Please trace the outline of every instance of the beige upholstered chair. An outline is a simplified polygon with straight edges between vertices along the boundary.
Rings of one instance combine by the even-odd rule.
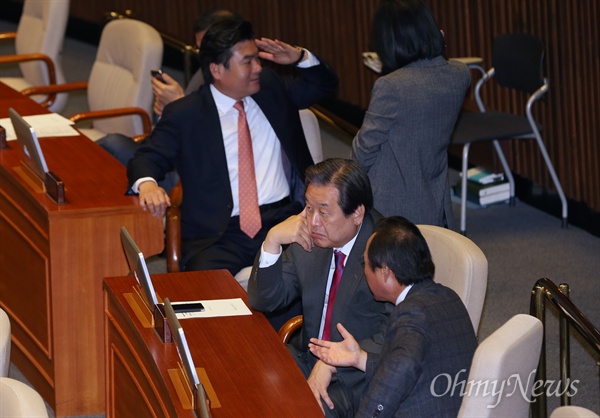
[[[158,31],[146,23],[132,19],[119,19],[108,22],[103,29],[97,53],[88,82],[81,82],[27,89],[23,94],[32,94],[62,91],[87,90],[89,111],[70,116],[72,121],[93,120],[92,128],[79,130],[85,135],[95,141],[109,133],[119,133],[135,138],[148,134],[151,129],[150,117],[153,98],[150,77],[150,70],[161,67],[163,51],[163,43]]]
[[[11,333],[11,329],[10,322],[8,316],[4,310],[0,309],[0,377],[4,377],[8,376],[8,372],[10,364]]]
[[[477,333],[487,288],[488,264],[486,257],[476,244],[461,234],[445,228],[429,225],[417,225],[427,242],[435,265],[435,275],[434,280],[452,289],[459,295],[466,307],[474,327],[475,333]]]
[[[6,377],[0,377],[0,418],[18,418],[41,417],[48,417],[48,413],[43,399],[40,394],[31,387],[20,381]]]
[[[7,32],[0,34],[0,39],[15,39],[15,55],[0,56],[0,63],[19,63],[22,77],[0,77],[0,81],[18,91],[34,86],[39,86],[64,82],[64,78],[61,65],[61,56],[66,26],[69,14],[69,0],[25,0],[21,17],[16,32]],[[46,103],[51,111],[60,112],[64,107],[68,98],[67,94],[54,94],[49,97],[45,95],[33,97],[35,100],[41,103],[47,100],[52,103]]]
[[[319,123],[317,118],[313,112],[309,109],[303,109],[299,111],[301,123],[310,153],[314,162],[317,163],[323,161],[323,152],[321,134]]]
[[[423,235],[429,247],[435,266],[435,275],[434,280],[454,290],[465,304],[476,334],[478,329],[487,287],[488,264],[485,255],[471,240],[456,232],[441,227],[429,225],[417,225]],[[279,331],[279,335],[286,344],[291,337],[302,325],[302,318],[298,316],[287,321]]]
[[[181,231],[180,208],[182,197],[182,191],[180,183],[173,188],[170,194],[171,206],[167,208],[166,219],[166,225],[167,269],[170,272],[179,272],[179,262],[181,255]],[[317,118],[311,110],[304,109],[299,111],[301,121],[308,147],[314,162],[319,162],[323,160],[322,142],[320,132],[320,127]],[[252,267],[248,266],[239,271],[234,277],[246,291]]]
[[[528,417],[529,413],[531,392],[535,378],[535,372],[538,365],[543,335],[543,326],[540,320],[531,315],[519,314],[510,319],[481,343],[475,352],[458,416],[460,418],[475,417],[479,418],[490,417]],[[520,379],[525,396],[521,392],[517,379]],[[502,383],[505,390],[499,394]],[[492,384],[496,385],[493,391]]]
[[[600,416],[592,411],[588,409],[582,407],[576,406],[562,406],[557,408],[551,413],[550,418],[600,418]]]

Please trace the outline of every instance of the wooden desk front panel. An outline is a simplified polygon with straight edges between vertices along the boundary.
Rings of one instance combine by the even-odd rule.
[[[151,328],[136,327],[132,321],[137,321],[132,311],[123,308],[113,292],[105,292],[105,312],[107,396],[106,411],[107,417],[147,416],[160,417],[193,417],[192,411],[185,411],[178,402],[174,402],[164,394],[174,393],[174,389],[167,375],[158,369],[154,357],[164,359],[173,354],[171,345],[157,343],[158,337]],[[155,344],[150,352],[147,347],[147,342]],[[169,362],[176,364],[177,358],[170,358]]]
[[[246,417],[322,416],[320,409],[299,369],[274,330],[262,314],[255,312],[250,316],[186,319],[181,321],[196,366],[205,369],[222,406],[211,410],[214,418],[227,417]],[[129,293],[134,282],[131,277],[105,278],[105,292],[107,356],[111,365],[107,370],[107,417],[112,417],[114,412],[121,410],[123,402],[130,408],[137,398],[140,405],[139,411],[150,409],[158,416],[187,416],[191,411],[183,411],[168,374],[168,369],[177,368],[179,358],[174,344],[163,345],[153,330],[143,328],[124,298],[122,293]],[[173,301],[204,299],[224,299],[240,297],[247,303],[247,295],[231,275],[225,271],[206,271],[171,274],[153,275],[153,282],[158,294]],[[115,380],[122,367],[114,360],[121,359],[135,359],[135,364],[127,363],[127,373],[133,377],[119,381]],[[149,385],[154,388],[149,392],[140,390]],[[135,352],[127,354],[121,350],[130,350]],[[156,409],[151,405],[164,405]],[[137,390],[139,396],[131,396]],[[151,382],[141,383],[149,378]],[[134,381],[137,387],[130,387]]]
[[[44,377],[40,392],[50,397],[54,385],[52,331],[50,271],[50,249],[48,237],[48,222],[38,218],[35,210],[28,210],[31,206],[26,197],[15,188],[10,188],[11,182],[4,176],[7,172],[0,170],[0,252],[0,302],[11,318],[11,329],[13,349],[13,362],[23,364],[17,358],[24,353],[36,362],[35,367]]]
[[[41,138],[40,143],[49,167],[65,182],[67,203],[58,207],[45,194],[35,192],[14,169],[20,166],[21,154],[15,142],[9,142],[10,149],[0,150],[0,306],[8,312],[12,325],[12,360],[53,408],[57,416],[96,414],[104,412],[104,379],[102,277],[125,274],[128,270],[120,242],[119,227],[125,226],[146,255],[159,253],[163,247],[163,223],[140,210],[135,197],[124,195],[127,185],[125,168],[96,144],[82,136],[70,137]],[[24,115],[45,113],[43,108],[0,83],[0,117],[6,117],[8,104]]]

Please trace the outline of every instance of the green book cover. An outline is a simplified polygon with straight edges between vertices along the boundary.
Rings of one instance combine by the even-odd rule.
[[[483,184],[468,180],[467,183],[467,192],[474,195],[482,197],[504,192],[510,192],[510,186],[509,182],[505,181],[497,181],[487,184]]]
[[[482,184],[488,184],[492,183],[496,181],[500,181],[504,180],[504,173],[493,173],[487,170],[480,167],[475,167],[467,170],[467,176],[468,180]]]

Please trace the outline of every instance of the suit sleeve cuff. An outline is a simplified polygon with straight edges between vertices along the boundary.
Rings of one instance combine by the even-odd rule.
[[[304,49],[307,59],[297,64],[298,69],[299,68],[308,68],[319,65],[321,63],[320,62],[317,57],[308,50]]]

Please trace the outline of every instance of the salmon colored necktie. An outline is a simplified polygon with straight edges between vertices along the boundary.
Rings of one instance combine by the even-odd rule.
[[[334,249],[335,265],[335,270],[333,275],[332,282],[330,288],[327,309],[324,324],[322,336],[322,340],[330,340],[331,336],[330,332],[331,324],[331,318],[335,299],[336,295],[343,272],[344,268],[344,262],[346,255],[342,252]]]
[[[253,154],[251,137],[245,114],[243,102],[238,100],[233,107],[239,111],[238,122],[238,174],[239,184],[238,184],[240,220],[240,229],[251,238],[254,238],[262,226],[259,207]]]

